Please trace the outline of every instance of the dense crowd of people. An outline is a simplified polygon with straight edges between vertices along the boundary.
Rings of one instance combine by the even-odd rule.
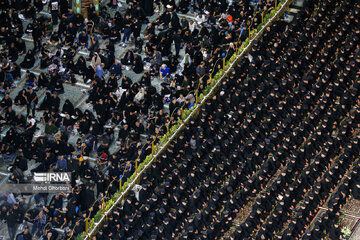
[[[360,172],[360,163],[358,162],[351,170],[350,176],[347,176],[334,194],[329,201],[328,206],[328,210],[316,221],[312,230],[306,230],[304,236],[303,234],[303,239],[320,239],[327,235],[329,235],[331,239],[341,239],[341,231],[340,227],[339,222],[341,215],[340,211],[345,205],[349,199],[350,191],[355,199],[360,200],[360,187],[359,183],[360,177],[359,170]]]
[[[103,197],[107,199],[118,190],[120,175],[124,183],[135,171],[135,160],[143,161],[151,152],[151,144],[181,117],[181,108],[190,108],[195,102],[195,90],[205,90],[210,73],[214,74],[222,68],[222,57],[230,58],[237,48],[235,42],[246,40],[249,26],[256,28],[261,21],[261,12],[274,9],[275,1],[220,1],[206,0],[127,1],[125,7],[114,1],[101,7],[99,16],[92,4],[88,7],[87,18],[73,12],[67,0],[51,0],[46,4],[38,0],[0,0],[1,17],[0,28],[1,59],[0,76],[0,125],[3,136],[0,143],[1,157],[9,163],[10,183],[29,183],[27,172],[72,172],[72,192],[55,194],[37,193],[33,198],[37,206],[30,208],[19,200],[19,195],[8,192],[1,195],[0,219],[5,220],[10,239],[74,239],[85,230],[85,219],[92,218],[101,207]],[[322,239],[325,235],[332,239],[341,239],[339,221],[340,211],[351,195],[356,199],[360,197],[358,153],[360,137],[357,132],[360,120],[357,104],[360,85],[359,18],[360,5],[356,0],[308,1],[290,24],[281,18],[266,29],[262,37],[254,43],[250,53],[238,62],[221,84],[218,93],[203,106],[197,119],[193,119],[141,178],[139,195],[132,191],[106,220],[94,239],[274,239]],[[64,84],[88,84],[86,107],[82,108],[67,99]],[[328,199],[328,210],[309,227],[319,207]],[[179,17],[178,13],[193,13],[195,18]],[[24,44],[23,35],[33,39],[33,44]],[[34,136],[40,126],[45,130],[40,136]],[[243,217],[238,227],[232,228],[236,219]],[[69,140],[71,135],[79,137],[73,145]],[[251,211],[244,216],[244,210],[250,203]],[[28,164],[32,159],[36,162],[35,169]],[[94,157],[96,162],[89,161],[86,157]],[[140,79],[129,78],[130,73]],[[116,151],[109,150],[116,143]],[[25,86],[14,95],[19,86]],[[351,175],[345,175],[351,167]]]
[[[87,8],[87,18],[73,11],[67,0],[34,1],[20,0],[0,0],[1,15],[0,32],[1,55],[0,82],[1,106],[0,125],[3,136],[0,145],[1,157],[9,162],[10,183],[28,183],[26,172],[43,172],[56,171],[72,173],[72,193],[51,195],[40,193],[35,195],[36,208],[27,209],[17,196],[7,192],[3,197],[0,217],[7,222],[10,239],[14,239],[18,228],[22,232],[18,238],[29,239],[33,236],[54,239],[63,234],[54,229],[65,229],[65,237],[75,237],[84,230],[84,219],[95,215],[102,201],[96,201],[117,191],[118,184],[109,184],[121,176],[124,183],[133,173],[136,159],[143,161],[151,151],[151,142],[166,132],[166,125],[173,126],[181,115],[181,108],[190,108],[195,103],[195,89],[201,91],[207,86],[208,73],[216,74],[223,66],[220,60],[226,52],[228,60],[236,50],[234,42],[246,40],[249,26],[256,28],[261,21],[261,12],[273,10],[274,1],[259,1],[255,4],[245,1],[155,1],[159,8],[154,9],[153,1],[128,1],[124,9],[112,1],[106,6],[101,6],[99,16],[92,4]],[[80,83],[88,85],[86,108],[80,108],[68,99],[64,85]],[[179,17],[176,13],[195,13],[192,21],[185,17]],[[79,137],[73,145],[68,140],[73,134]],[[96,157],[96,166],[85,158],[89,156]],[[195,150],[197,135],[193,134],[191,144]],[[119,146],[115,152],[108,150],[116,142]],[[29,160],[36,161],[36,168],[30,168]],[[136,76],[140,75],[139,80],[129,78],[129,72]],[[118,46],[122,48],[124,55],[118,55]],[[39,137],[36,133],[40,126],[43,130]],[[32,38],[32,43],[24,43],[27,38]],[[160,81],[160,86],[156,86],[155,81]],[[164,10],[154,17],[160,9]],[[79,52],[88,52],[84,56]]]
[[[327,235],[331,239],[342,239],[338,222],[341,208],[350,196],[359,199],[359,167],[358,158],[360,137],[357,130],[360,122],[358,105],[360,66],[359,37],[359,3],[353,0],[339,1],[307,1],[292,23],[288,24],[282,20],[275,22],[253,46],[249,56],[244,57],[222,83],[218,94],[203,106],[197,119],[191,120],[181,135],[171,143],[169,147],[141,178],[141,189],[137,198],[134,192],[130,192],[124,203],[114,211],[94,238],[100,239],[219,239],[226,236],[230,239],[322,239]],[[317,211],[339,184],[340,186],[328,202],[329,210],[315,224],[312,230],[307,229]],[[242,216],[244,208],[251,203],[251,210],[235,230],[231,228],[235,219]],[[351,175],[344,176],[351,169]]]

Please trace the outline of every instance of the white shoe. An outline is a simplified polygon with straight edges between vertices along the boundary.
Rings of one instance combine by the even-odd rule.
[[[18,227],[18,229],[20,232],[23,231],[24,227],[23,224],[19,224],[21,225]]]

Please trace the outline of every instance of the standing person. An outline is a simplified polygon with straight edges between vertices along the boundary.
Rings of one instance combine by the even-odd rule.
[[[35,110],[38,100],[38,98],[36,94],[32,88],[30,88],[28,93],[27,94],[27,116],[30,115],[30,109],[32,112],[32,116],[35,116]]]
[[[129,14],[128,13],[125,17],[124,22],[124,34],[122,42],[122,46],[124,47],[126,46],[126,42],[129,41],[130,35],[131,35],[131,31],[132,21]]]
[[[33,26],[33,30],[32,35],[34,43],[34,52],[36,52],[36,51],[41,49],[41,41],[42,31],[40,26],[37,19],[36,21],[35,19]]]
[[[15,238],[16,231],[16,227],[17,221],[16,223],[17,216],[13,208],[12,208],[7,212],[6,217],[6,219],[7,223],[9,236],[10,240],[14,240]]]
[[[59,0],[51,0],[49,4],[50,4],[49,9],[50,7],[52,19],[53,23],[53,25],[57,25],[58,23],[59,7]]]
[[[60,9],[61,17],[64,13],[65,14],[69,12],[69,4],[68,0],[60,0]]]
[[[41,236],[41,232],[43,227],[45,226],[46,222],[46,215],[45,215],[43,210],[41,211],[40,211],[38,215],[35,217],[35,221],[32,227],[32,233],[33,235],[36,231],[36,236],[39,237]]]
[[[175,55],[177,59],[179,57],[179,53],[181,48],[182,39],[181,36],[181,32],[180,28],[177,32],[175,31],[174,30],[174,35],[173,37],[176,53]]]
[[[24,209],[21,205],[17,204],[13,205],[13,211],[16,217],[16,220],[17,224],[21,224],[23,222],[25,213]]]
[[[148,16],[152,16],[154,12],[154,1],[152,0],[142,0],[141,3],[141,4],[143,7],[144,11],[147,17]]]

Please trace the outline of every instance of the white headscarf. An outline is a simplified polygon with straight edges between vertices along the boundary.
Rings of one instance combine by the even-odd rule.
[[[182,72],[184,71],[184,67],[186,63],[191,64],[191,59],[189,54],[187,52],[184,57],[180,63],[178,64],[176,74],[183,76],[181,75],[183,75]]]

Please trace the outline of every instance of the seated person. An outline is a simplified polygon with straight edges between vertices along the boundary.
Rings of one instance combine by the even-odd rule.
[[[81,47],[87,48],[88,46],[88,37],[86,33],[84,32],[80,34],[79,37],[78,45]]]
[[[144,64],[141,58],[141,56],[137,55],[134,56],[133,67],[133,71],[137,74],[141,74],[139,73],[143,72]]]
[[[96,151],[97,147],[97,142],[95,136],[90,136],[83,144],[82,155],[87,156],[93,151]]]
[[[32,236],[30,232],[28,227],[26,227],[24,231],[21,233],[17,235],[16,240],[32,240]]]
[[[37,78],[36,77],[34,73],[27,71],[26,76],[26,80],[28,84],[29,89],[30,88],[32,88],[36,87]]]
[[[86,33],[92,35],[93,33],[95,23],[90,18],[86,24]]]
[[[53,121],[49,121],[46,125],[45,129],[45,133],[48,139],[51,140],[55,140],[55,136],[54,136],[58,131],[58,127],[56,127],[56,125],[51,122]]]
[[[54,91],[55,91],[59,94],[60,94],[64,93],[64,89],[63,82],[61,81],[57,81],[55,82]]]
[[[17,42],[16,43],[16,47],[18,51],[18,54],[21,55],[25,54],[26,50],[26,45],[24,41],[22,40],[24,39],[19,38]]]
[[[166,66],[168,65],[164,64],[161,66],[160,73],[160,79],[162,82],[161,86],[162,85],[166,85],[170,84],[171,78],[170,80],[171,75],[170,74],[170,69]]]
[[[66,46],[70,46],[73,45],[74,39],[75,41],[75,37],[72,32],[68,29],[65,32],[65,41],[64,45]]]
[[[12,65],[12,70],[10,72],[11,76],[12,74],[13,79],[16,79],[21,77],[21,69],[18,64],[14,63]]]
[[[51,35],[50,40],[52,44],[53,45],[57,45],[60,41],[60,39],[61,41],[60,36],[58,32],[55,32]]]
[[[104,165],[108,164],[108,157],[107,153],[103,152],[100,156],[97,162],[98,162],[99,165]]]
[[[30,209],[30,210],[26,212],[25,217],[24,217],[27,222],[34,223],[35,221],[36,216],[38,215],[40,211],[36,208],[32,209]]]
[[[16,47],[14,42],[13,41],[10,45],[9,50],[9,54],[8,52],[9,58],[9,60],[13,61],[11,62],[16,62],[16,61],[18,58],[18,51]]]
[[[97,51],[99,47],[99,42],[98,38],[94,35],[91,35],[90,38],[90,43],[89,50],[92,51]]]
[[[85,59],[83,56],[80,56],[75,65],[75,74],[84,75],[82,76],[86,75],[87,69],[87,67]]]
[[[51,19],[46,19],[45,22],[45,27],[44,25],[45,29],[45,34],[48,36],[50,36],[53,31],[53,25],[51,21],[49,20]]]
[[[140,38],[142,37],[137,37],[135,41],[135,48],[134,52],[137,53],[141,54],[144,41]]]
[[[47,68],[52,62],[52,55],[49,49],[47,44],[44,44],[41,50],[41,55],[42,55],[40,63],[40,68]]]
[[[159,74],[159,70],[157,65],[154,64],[150,66],[149,71],[149,75],[155,77],[153,76],[158,76]]]
[[[12,106],[12,101],[10,97],[9,98],[9,94],[5,94],[4,98],[0,101],[0,108],[4,109],[5,110],[10,107]]]
[[[128,66],[133,64],[134,60],[134,52],[133,54],[132,50],[128,50],[128,51],[121,60],[121,64],[126,65]]]
[[[49,81],[46,75],[44,75],[46,74],[42,72],[42,74],[41,72],[38,78],[38,87],[42,88],[46,88],[45,87],[47,88],[49,85]]]
[[[5,120],[9,125],[14,123],[16,120],[16,115],[15,111],[13,111],[12,107],[9,107],[6,112],[5,115]]]
[[[23,68],[27,69],[32,68],[35,62],[35,58],[34,54],[32,50],[28,50],[27,55],[26,53],[25,57],[23,61],[23,62],[19,65]]]
[[[121,76],[122,74],[122,67],[120,63],[116,60],[115,60],[114,64],[110,67],[109,72],[113,75],[117,76]]]
[[[57,171],[64,172],[66,171],[68,167],[67,164],[67,159],[63,156],[65,155],[61,155],[58,159],[56,165],[56,167],[55,167]]]

